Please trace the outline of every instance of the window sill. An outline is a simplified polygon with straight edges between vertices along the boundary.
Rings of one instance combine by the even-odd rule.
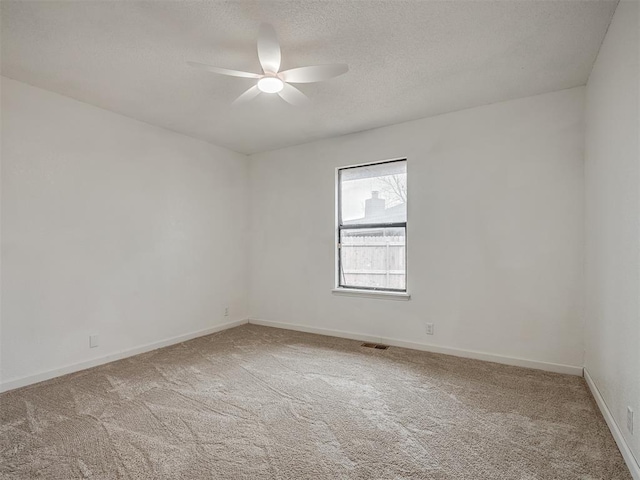
[[[365,297],[379,299],[385,299],[406,301],[411,298],[410,294],[405,292],[378,291],[374,290],[361,290],[357,289],[335,288],[331,292],[336,295],[348,296]]]

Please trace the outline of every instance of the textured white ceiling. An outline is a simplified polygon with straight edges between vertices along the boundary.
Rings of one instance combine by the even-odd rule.
[[[11,2],[1,1],[2,74],[107,109],[245,153],[253,153],[466,108],[585,84],[618,0],[390,1],[347,0],[325,1],[80,1]],[[283,54],[283,69],[313,64],[348,62],[351,72],[328,82],[299,86],[312,100],[310,107],[292,107],[276,96],[261,95],[256,101],[234,108],[231,101],[256,81],[219,76],[185,66],[189,60],[225,67],[260,72],[255,43],[260,22],[272,23],[279,35]]]

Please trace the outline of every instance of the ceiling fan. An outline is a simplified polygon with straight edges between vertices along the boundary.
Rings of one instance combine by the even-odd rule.
[[[279,72],[281,61],[281,55],[280,46],[274,29],[271,25],[263,23],[260,28],[257,44],[258,56],[263,72],[262,74],[241,71],[212,66],[196,62],[186,62],[191,66],[219,74],[238,77],[257,79],[257,83],[237,98],[233,103],[238,104],[248,101],[263,93],[271,94],[276,93],[287,102],[294,105],[302,105],[309,101],[308,97],[290,83],[311,83],[323,81],[342,75],[348,71],[348,64],[333,64],[310,66],[295,68]]]

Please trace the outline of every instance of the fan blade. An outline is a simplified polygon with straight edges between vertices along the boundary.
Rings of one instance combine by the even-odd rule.
[[[234,70],[218,67],[212,66],[205,64],[190,61],[186,63],[193,67],[209,71],[218,74],[226,75],[231,76],[248,78],[252,78],[256,79],[261,77],[261,75],[253,73]]]
[[[236,105],[244,103],[250,101],[261,93],[257,86],[255,85],[247,90],[232,102],[232,105]]]
[[[302,67],[292,69],[281,72],[279,76],[283,81],[293,83],[309,83],[318,82],[330,79],[346,73],[348,70],[348,65],[344,64],[330,64],[328,65],[322,65]]]
[[[292,105],[301,106],[305,105],[309,103],[309,98],[299,90],[291,85],[284,83],[283,88],[278,94],[284,100]]]
[[[260,28],[257,45],[258,51],[258,57],[264,72],[274,74],[278,72],[281,62],[281,55],[280,46],[274,29],[270,24],[262,23]]]

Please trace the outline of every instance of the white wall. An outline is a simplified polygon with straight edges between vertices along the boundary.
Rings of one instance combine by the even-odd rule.
[[[584,91],[583,87],[486,106],[251,156],[252,220],[250,318],[356,333],[578,367],[583,363],[583,270],[584,252],[583,209]],[[407,156],[409,173],[408,284],[412,299],[406,302],[337,296],[330,293],[334,284],[334,178],[335,167]],[[424,322],[435,322],[435,336],[425,336]]]
[[[585,341],[586,346],[585,365],[635,456],[640,461],[640,240],[640,148],[639,144],[640,130],[640,73],[640,16],[639,2],[622,0],[617,8],[587,85],[586,212],[587,238],[587,290]],[[626,406],[631,406],[635,412],[635,436],[630,435],[626,428]]]
[[[248,157],[5,78],[2,82],[2,382],[7,382],[211,327],[228,321],[246,318],[248,202]],[[99,333],[101,346],[89,350],[88,335]],[[224,306],[230,307],[230,317],[224,317]]]

